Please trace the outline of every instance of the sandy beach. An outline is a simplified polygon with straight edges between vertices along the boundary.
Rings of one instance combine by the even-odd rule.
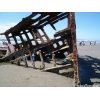
[[[88,85],[95,86],[100,86],[100,45],[99,44],[97,45],[90,45],[82,46],[78,46],[79,61],[80,69],[80,75],[81,83],[82,85],[86,85],[90,86]]]
[[[53,73],[47,72],[42,72],[42,71],[38,69],[34,69],[31,67],[26,68],[23,66],[18,66],[13,64],[7,63],[3,63],[5,64],[1,64],[0,67],[0,86],[3,87],[1,86],[6,87],[28,87],[32,86],[37,87],[59,87],[74,86],[74,80],[71,78],[70,78],[63,76]]]
[[[30,65],[30,67],[26,68],[23,66],[18,66],[14,64],[6,63],[0,63],[0,86],[3,87],[35,87],[67,87],[74,86],[74,80],[75,79],[71,78],[56,74],[57,73],[46,72],[42,72],[42,71],[38,69],[34,69],[31,67],[31,63],[29,63]],[[100,86],[100,45],[90,46],[91,45],[88,45],[84,46],[78,46],[78,54],[79,58],[80,72],[81,85],[87,85],[96,86]],[[39,67],[40,62],[36,62],[37,67]],[[46,66],[49,67],[51,66],[51,64],[47,64],[46,62]]]

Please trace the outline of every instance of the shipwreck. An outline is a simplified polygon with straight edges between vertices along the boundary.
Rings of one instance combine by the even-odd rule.
[[[33,53],[35,54],[36,58],[37,59],[35,60],[40,59],[42,63],[41,66],[42,71],[54,72],[58,73],[59,71],[60,70],[66,68],[66,69],[70,67],[73,68],[74,72],[73,74],[75,82],[75,86],[78,86],[76,85],[80,84],[79,71],[78,59],[77,54],[76,33],[76,28],[75,17],[75,13],[71,12],[33,12],[33,13],[25,18],[23,18],[21,22],[7,30],[3,33],[0,34],[5,36],[8,42],[7,42],[8,44],[5,50],[2,50],[0,60],[0,62],[6,62],[6,61],[20,65],[20,63],[24,58],[25,66],[28,67],[27,61],[26,57],[27,58],[31,57]],[[54,35],[54,38],[52,39],[48,36],[47,32],[46,32],[44,27],[48,26],[46,25],[50,25],[53,29],[57,31]],[[66,22],[67,24],[66,28],[58,31],[56,29],[55,24],[63,20],[66,19],[68,20]],[[50,61],[51,59],[54,65],[49,68],[45,68],[45,60],[48,55]],[[56,62],[57,57],[62,59],[64,56],[64,54],[66,51],[66,55],[64,64],[58,66]],[[12,39],[14,41],[14,45],[12,41]],[[18,41],[20,40],[21,42],[19,43]],[[31,39],[30,37],[31,34]],[[23,38],[25,37],[26,39]]]

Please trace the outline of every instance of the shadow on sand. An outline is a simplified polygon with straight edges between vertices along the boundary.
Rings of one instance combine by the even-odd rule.
[[[83,57],[79,57],[80,72],[80,75],[81,85],[85,85],[85,84],[89,85],[93,85],[95,83],[99,83],[100,85],[100,82],[98,82],[95,80],[95,82],[91,82],[91,79],[96,79],[100,79],[100,59],[94,58],[90,56],[87,56],[87,55]]]

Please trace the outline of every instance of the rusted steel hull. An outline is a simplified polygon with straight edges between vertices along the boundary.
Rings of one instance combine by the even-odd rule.
[[[20,56],[26,53],[30,55],[31,57],[32,53],[34,53],[36,54],[40,49],[43,56],[45,54],[51,54],[51,56],[54,52],[56,55],[59,51],[62,55],[65,52],[67,52],[69,56],[69,59],[71,64],[74,69],[74,75],[75,83],[76,87],[80,82],[79,73],[79,68],[77,56],[76,36],[76,28],[75,17],[74,13],[70,12],[37,12],[33,13],[29,16],[25,18],[23,18],[23,20],[13,27],[6,31],[7,32],[2,33],[2,35],[5,35],[7,39],[8,43],[12,44],[11,43],[11,40],[12,38],[15,43],[14,46],[16,51],[10,55],[9,54],[8,60],[15,59]],[[50,25],[55,31],[56,29],[55,24],[64,19],[67,19],[68,21],[68,28],[66,25],[66,28],[55,33],[54,35],[54,39],[50,39],[50,38],[47,34],[44,28],[45,27],[48,25]],[[18,43],[17,36],[20,39],[21,43]],[[23,34],[25,38],[26,36],[26,40],[24,40],[23,36]],[[41,34],[39,30],[41,30],[42,34],[41,36]],[[30,34],[32,38],[30,38],[29,34]],[[19,56],[18,54],[19,52]],[[18,56],[15,56],[16,55]]]

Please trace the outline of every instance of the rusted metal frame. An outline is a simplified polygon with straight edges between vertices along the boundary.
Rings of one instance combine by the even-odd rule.
[[[44,69],[45,68],[45,64],[43,59],[43,55],[40,49],[39,51],[40,58],[41,60],[41,64],[40,69]]]
[[[70,45],[69,41],[71,38],[69,36],[70,32],[66,29],[63,30],[58,32],[53,36],[56,38],[60,36],[61,39],[63,39],[62,43],[63,41],[63,44],[67,44],[66,45],[66,46],[70,46]],[[65,43],[65,42],[66,42],[67,43]],[[72,47],[70,47],[70,48],[71,48]]]
[[[57,14],[54,13],[53,15],[51,12],[50,15],[44,13],[38,13],[38,14],[41,14],[41,16],[38,18],[37,19],[33,19],[32,24],[33,24],[33,26],[35,26],[36,27],[37,25],[41,23],[38,23],[37,25],[34,25],[36,22],[38,22],[38,21],[41,22],[41,20],[42,20],[42,22],[47,20],[47,19],[50,19],[50,17],[52,18],[52,16],[57,15]],[[47,18],[44,17],[49,16]],[[50,15],[52,15],[51,17]],[[59,14],[59,13],[58,14]],[[34,17],[33,18],[34,18]],[[42,19],[43,19],[43,20]]]
[[[17,42],[16,35],[15,36],[13,32],[11,37],[10,35],[10,38],[13,38],[17,46],[18,45],[20,44]]]
[[[18,30],[26,29],[28,27],[32,25],[33,21],[32,19],[23,18],[23,20],[17,24],[17,25],[12,28],[13,29],[11,30],[16,32]]]
[[[72,37],[70,36],[68,37],[66,37],[66,41],[68,46],[69,46],[69,50],[67,52],[68,54],[72,53],[73,48],[72,47],[72,42],[71,41]],[[70,38],[70,39],[69,40],[69,38]]]
[[[32,12],[32,14],[25,18],[30,19],[34,17],[38,14],[40,13],[38,12]]]
[[[68,16],[66,15],[62,17],[57,19],[50,22],[50,20],[48,23],[48,21],[37,27],[37,28],[41,29],[43,27],[48,24],[52,24],[52,25],[56,23],[60,20],[62,20],[66,18]]]
[[[43,19],[47,16],[49,16],[49,14],[43,13],[38,13],[34,16],[31,16],[31,19],[33,19],[33,24],[36,23],[42,19]],[[40,17],[39,17],[35,19],[34,18],[36,15],[40,14],[41,14]]]
[[[54,24],[58,22],[60,20],[66,19],[65,18],[69,15],[64,15],[66,16],[63,16],[54,21],[52,21],[52,24]]]
[[[77,51],[76,38],[76,30],[75,17],[74,13],[70,13],[69,18],[68,16],[68,21],[69,23],[68,28],[71,29],[71,33],[72,39],[71,40],[72,46],[73,52],[72,50],[74,60],[73,61],[74,72],[75,86],[78,86],[80,83],[79,68],[78,62]]]
[[[33,36],[33,39],[35,42],[37,46],[39,44],[35,37],[35,35],[33,31],[31,30],[29,30],[32,36]]]
[[[26,31],[27,30],[23,30],[23,32],[25,35],[27,39],[27,41],[32,47],[32,44],[28,35]]]
[[[54,53],[52,54],[53,66],[56,66],[56,62],[55,55]]]
[[[15,36],[12,36],[12,37],[14,40],[16,44],[17,46],[18,44],[17,40]]]
[[[42,20],[41,18],[38,24],[36,24],[36,26],[40,26],[39,25],[44,23],[48,21],[53,21],[58,18],[63,16],[65,13],[60,15],[60,17],[58,13],[58,17],[56,13],[55,12],[54,14],[52,14],[48,17]]]
[[[57,45],[57,50],[59,46],[60,49],[60,46],[58,42],[60,41],[54,43]]]
[[[62,30],[55,33],[54,36],[55,37],[62,36],[66,34],[68,37],[67,33],[68,34],[71,32],[67,29],[69,28],[66,28]]]
[[[23,44],[25,42],[22,36],[22,34],[19,34],[19,36]]]
[[[20,33],[19,34],[17,33],[19,35],[13,35],[16,33],[12,33],[12,36],[9,36],[13,38],[16,44],[15,44],[19,49],[19,45],[24,43],[23,37],[22,37]],[[17,36],[19,36],[21,41],[23,42],[19,43],[18,44],[16,37]]]
[[[58,19],[54,21],[47,21],[44,23],[38,26],[37,28],[39,28],[39,29],[47,25],[48,24],[50,24],[53,29],[56,30],[56,28],[54,26],[55,23],[59,21]],[[65,16],[64,18],[66,18]]]
[[[23,20],[17,24],[16,26],[13,27],[13,28],[11,28],[5,32],[5,34],[12,33],[13,32],[14,33],[14,32],[17,32],[18,30],[22,30],[23,28],[26,28],[29,27],[31,25],[36,22],[48,15],[48,14],[45,14],[43,15],[43,14],[38,18],[34,20],[31,19],[32,17],[35,17],[33,16],[34,14],[30,15],[29,17],[23,18]],[[38,14],[41,14],[41,13],[38,13]],[[31,16],[31,17],[30,17]]]
[[[37,14],[33,14],[25,18],[22,18],[24,19],[12,28],[10,28],[10,29],[6,31],[6,33],[15,32],[19,31],[17,30],[22,30],[30,26],[37,21],[30,19],[33,17],[35,17],[33,16]],[[38,20],[39,20],[39,19],[38,18]]]
[[[57,13],[53,13],[53,14],[52,13],[47,14],[47,13],[40,13],[41,15],[40,17],[34,20],[34,22],[37,20],[38,21],[40,22],[37,24],[37,27],[39,24],[43,23],[51,18],[54,16],[57,16]],[[46,16],[48,16],[47,18]],[[59,14],[59,13],[58,14]],[[45,17],[46,17],[46,18]]]
[[[50,42],[50,39],[43,28],[41,29],[44,34],[45,38],[46,36],[47,42]]]
[[[27,23],[29,23],[28,21],[26,22],[25,21],[27,18],[24,20],[23,20],[15,26],[7,31],[7,32],[11,32],[15,31],[15,32],[24,28],[24,26],[26,27],[26,25],[27,24],[27,27],[28,26],[30,25],[28,24]],[[31,21],[30,24],[31,25],[36,19],[32,22]],[[52,18],[52,17],[51,16],[51,18]],[[24,24],[25,24],[25,25],[24,25]]]
[[[11,45],[11,42],[7,33],[5,36],[9,44],[10,43]]]
[[[34,23],[33,24],[37,22],[47,16],[49,15],[45,14],[38,13],[38,14],[36,15],[41,14],[41,16],[35,19],[33,19],[35,16],[33,17],[32,18]]]
[[[65,44],[62,45],[60,46],[57,45],[57,48],[54,48],[53,44],[55,44],[56,42],[56,44],[60,41],[62,41],[64,43],[64,38],[60,38],[60,39],[53,40],[48,43],[44,44],[43,44],[39,47],[34,50],[36,51],[40,50],[46,53],[52,53],[54,51],[58,50],[63,47],[67,45]]]
[[[25,29],[30,26],[32,25],[33,21],[34,20],[30,19],[31,20],[26,22],[26,20],[23,20],[13,27],[8,30],[3,34],[7,34],[12,33],[14,34],[15,33],[19,33],[21,29],[22,30]],[[29,20],[29,19],[28,18],[28,20]]]
[[[65,16],[67,16],[67,13],[61,13],[61,14],[51,18],[51,19],[48,20],[51,22],[57,20]]]
[[[40,21],[38,20],[39,21],[35,26],[36,28],[37,26],[37,28],[41,26],[42,27],[46,25],[47,24],[49,24],[53,25],[52,22],[53,21],[57,20],[57,18],[60,18],[58,17],[61,16],[60,17],[65,14],[65,13],[61,15],[60,15],[59,14],[60,14],[60,12],[57,17],[57,14],[52,14],[50,14],[52,15],[42,20],[41,18]],[[34,22],[33,25],[34,27]],[[36,19],[35,18],[35,20],[36,20]],[[51,22],[52,23],[50,23],[50,22]]]
[[[45,15],[57,15],[61,13],[62,12],[39,12],[40,14]]]
[[[59,49],[67,45],[65,43],[64,45],[64,40],[66,39],[63,38],[58,39],[54,40],[53,44],[56,43],[57,44],[57,48],[55,50]],[[63,45],[59,45],[59,43],[57,42],[62,41],[63,43]]]
[[[41,41],[43,45],[45,43],[38,30],[34,30],[34,33]]]

